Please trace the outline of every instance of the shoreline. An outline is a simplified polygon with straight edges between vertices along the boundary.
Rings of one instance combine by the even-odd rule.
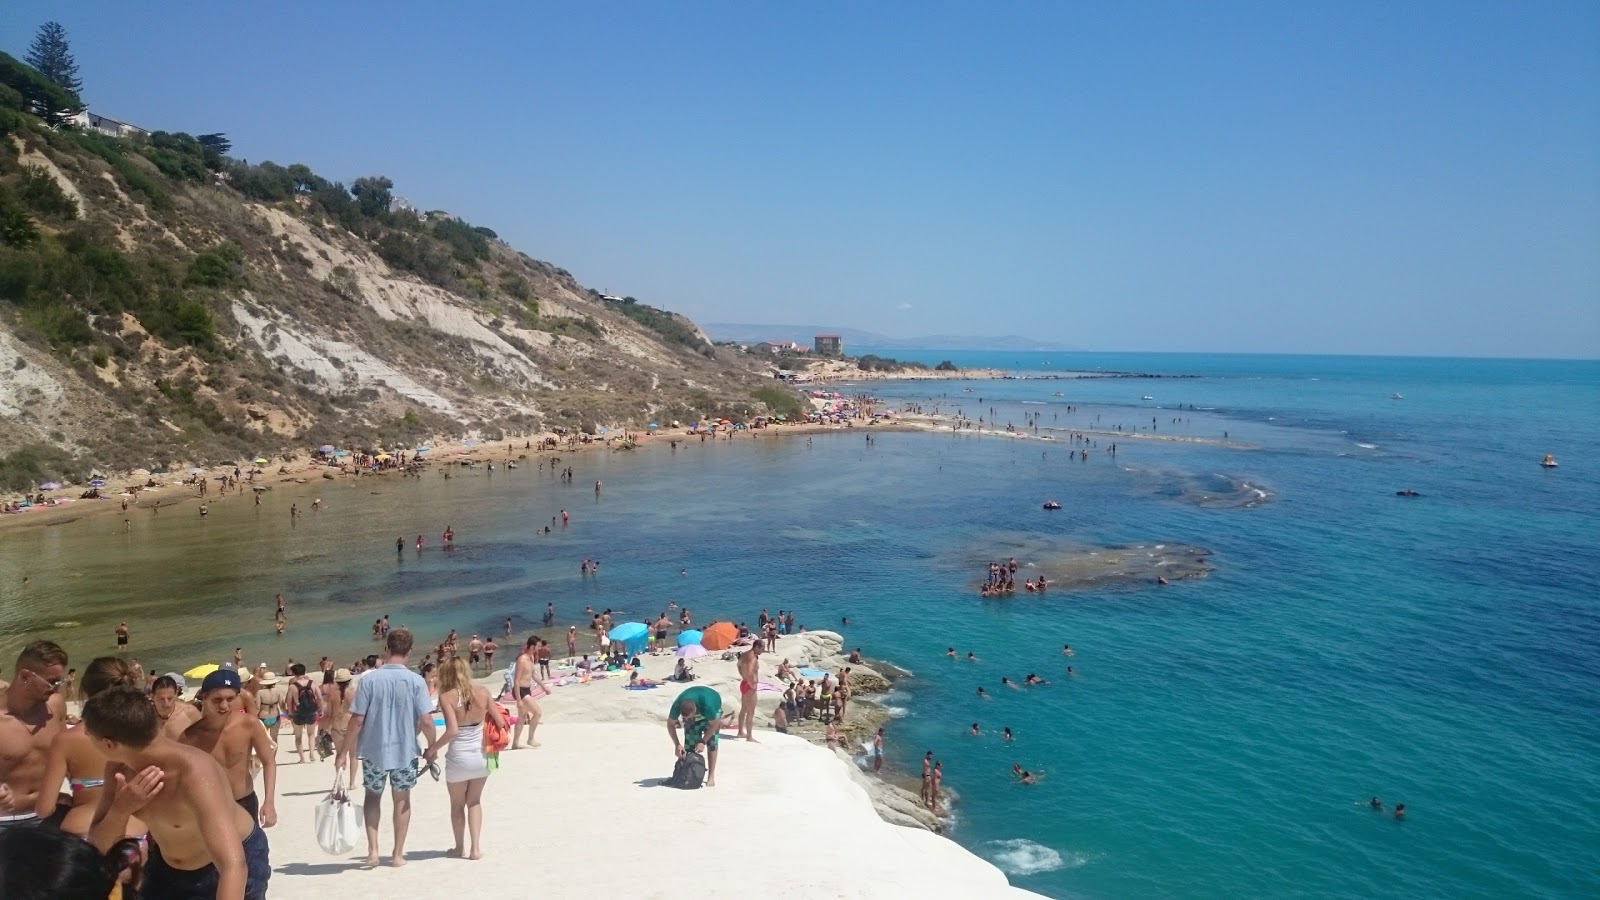
[[[126,473],[107,476],[101,499],[83,499],[70,495],[83,493],[87,485],[71,485],[42,493],[59,504],[0,515],[0,533],[12,528],[56,526],[122,511],[126,515],[198,504],[201,500],[209,504],[243,499],[255,486],[308,485],[316,479],[343,482],[365,478],[405,478],[400,470],[338,472],[318,462],[310,449],[282,454],[277,462],[268,462],[252,482],[241,479],[234,493],[200,496],[194,483],[183,483],[191,469],[201,468],[199,477],[214,485],[216,476],[233,471],[234,465],[194,466],[184,464],[161,476]],[[917,432],[1006,438],[1061,443],[1059,436],[991,428],[958,427],[969,421],[955,415],[898,412],[893,420],[853,420],[842,423],[772,424],[760,429],[735,432],[736,439],[777,439],[869,429],[882,432]],[[430,449],[424,473],[440,465],[466,460],[476,464],[508,459],[517,462],[618,449],[607,438],[546,449],[515,446],[518,441],[528,445],[531,434],[509,439],[509,451],[500,442],[473,439],[426,441]],[[1049,428],[1054,432],[1136,441],[1148,441],[1247,450],[1258,450],[1260,445],[1225,439],[1088,428]],[[676,440],[698,440],[697,435],[658,432],[634,435],[633,452]],[[729,440],[720,434],[710,439]],[[814,387],[840,387],[820,383]],[[157,487],[145,486],[154,479]],[[126,511],[120,504],[128,499]]]

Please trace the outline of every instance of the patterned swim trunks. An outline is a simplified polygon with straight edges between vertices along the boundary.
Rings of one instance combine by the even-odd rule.
[[[387,779],[396,792],[409,792],[417,783],[418,773],[415,768],[406,768],[387,770],[379,769],[368,761],[362,759],[363,783],[365,790],[370,793],[382,793]]]

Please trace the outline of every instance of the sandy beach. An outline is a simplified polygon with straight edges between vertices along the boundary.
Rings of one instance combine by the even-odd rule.
[[[595,889],[597,873],[609,871],[632,850],[646,866],[628,890],[644,897],[681,897],[769,858],[771,845],[798,831],[827,858],[814,865],[786,866],[781,877],[763,879],[762,896],[795,897],[1039,896],[1011,887],[999,869],[929,829],[915,797],[861,770],[847,754],[771,728],[771,714],[782,694],[760,690],[756,743],[723,738],[715,787],[686,792],[661,785],[674,762],[665,726],[667,711],[685,684],[630,691],[619,672],[609,677],[557,685],[544,700],[538,748],[503,752],[484,792],[485,859],[473,863],[444,855],[452,844],[445,784],[423,777],[415,791],[406,867],[363,870],[364,846],[343,857],[328,856],[318,847],[312,826],[316,806],[334,779],[327,760],[296,765],[288,733],[279,741],[278,824],[269,831],[273,869],[271,896],[280,900],[309,900],[342,891],[377,891],[387,896],[416,896],[463,877],[492,893],[519,891],[533,879],[543,891],[567,897]],[[762,656],[761,682],[777,686],[776,665],[786,657],[797,667],[839,668],[840,637],[830,631],[780,637],[777,652]],[[694,660],[695,684],[713,687],[723,696],[727,712],[737,710],[737,664],[714,655]],[[644,672],[656,679],[671,673],[675,656],[645,657]],[[392,839],[386,804],[380,842],[386,859]],[[869,666],[853,663],[854,674],[869,685],[877,676]],[[541,861],[535,876],[518,862],[531,858]],[[503,677],[496,673],[478,680],[497,688]],[[636,851],[626,834],[641,827]],[[575,672],[560,668],[556,680]]]

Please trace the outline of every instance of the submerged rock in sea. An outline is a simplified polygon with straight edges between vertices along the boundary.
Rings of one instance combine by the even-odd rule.
[[[1141,543],[1088,548],[1065,548],[1041,551],[1030,558],[1018,557],[1023,564],[1016,576],[1019,586],[1014,593],[1006,594],[1003,598],[1035,597],[1020,586],[1022,582],[1044,576],[1050,583],[1045,595],[1056,591],[1108,586],[1157,583],[1163,578],[1168,582],[1206,577],[1212,570],[1210,549],[1191,545],[1160,543]]]

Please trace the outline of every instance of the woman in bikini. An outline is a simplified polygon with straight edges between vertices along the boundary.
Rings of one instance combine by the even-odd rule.
[[[72,790],[71,804],[60,824],[60,830],[80,836],[87,836],[102,793],[107,761],[80,725],[62,730],[53,740],[49,749],[43,785],[59,785],[65,778]],[[94,659],[86,669],[81,683],[85,700],[111,687],[128,685],[142,687],[141,681],[129,663],[122,659],[108,656]],[[35,810],[42,820],[57,813],[58,794],[51,790],[41,791]],[[136,818],[129,818],[127,837],[142,838],[146,832],[144,824]]]

